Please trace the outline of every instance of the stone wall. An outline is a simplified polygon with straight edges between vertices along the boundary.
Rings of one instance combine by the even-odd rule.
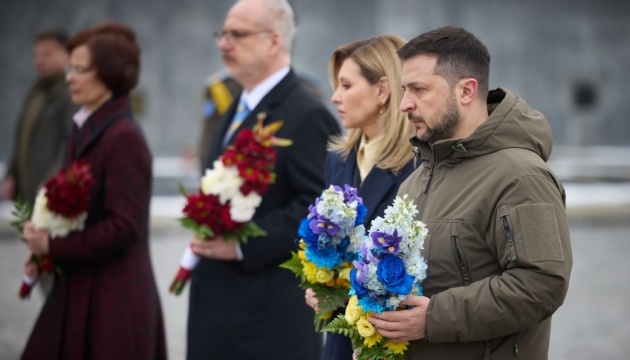
[[[294,50],[294,65],[298,72],[316,82],[328,103],[330,93],[325,66],[334,48],[348,41],[383,33],[394,33],[409,39],[426,30],[445,25],[463,26],[480,37],[492,54],[491,87],[503,86],[516,92],[549,117],[557,145],[629,145],[630,123],[624,119],[630,111],[630,103],[625,92],[630,76],[627,66],[630,62],[630,1],[557,0],[505,1],[491,0],[467,1],[445,0],[336,0],[293,0],[298,20],[298,33]],[[195,145],[200,127],[201,91],[206,76],[222,67],[212,32],[221,28],[224,15],[232,2],[221,0],[133,0],[54,0],[4,0],[0,6],[0,147],[0,161],[7,160],[13,143],[16,120],[22,101],[34,76],[31,63],[31,41],[38,31],[51,26],[63,26],[71,33],[106,20],[124,21],[136,29],[142,48],[142,74],[138,91],[145,104],[140,120],[154,154],[160,156],[175,156]]]

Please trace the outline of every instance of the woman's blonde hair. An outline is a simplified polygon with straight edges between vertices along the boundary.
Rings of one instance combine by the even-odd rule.
[[[394,35],[382,35],[352,42],[338,47],[333,54],[328,64],[328,70],[333,91],[338,87],[338,74],[343,63],[346,59],[351,59],[359,65],[363,77],[371,84],[376,84],[383,76],[388,79],[390,87],[390,95],[384,106],[381,118],[385,120],[383,126],[384,134],[377,153],[382,155],[376,166],[381,169],[391,171],[396,174],[413,158],[412,147],[407,138],[414,133],[413,125],[406,119],[405,114],[398,109],[403,94],[401,86],[401,63],[396,51],[407,42],[402,38]],[[336,152],[347,158],[360,141],[363,133],[360,129],[349,129],[347,136],[337,136],[331,139],[328,145],[328,151]]]

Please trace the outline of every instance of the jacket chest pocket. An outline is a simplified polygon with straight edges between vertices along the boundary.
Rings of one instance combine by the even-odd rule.
[[[425,247],[422,254],[427,261],[428,266],[427,271],[427,277],[423,283],[424,292],[429,296],[454,287],[466,286],[470,284],[474,281],[471,258],[474,260],[474,245],[470,243],[471,237],[469,236],[464,237],[458,228],[460,224],[438,223],[428,225],[429,233],[425,241]]]

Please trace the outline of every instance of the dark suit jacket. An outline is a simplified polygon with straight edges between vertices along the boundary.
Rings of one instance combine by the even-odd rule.
[[[23,355],[23,359],[165,359],[166,351],[162,312],[150,260],[148,237],[149,205],[151,193],[151,155],[140,130],[132,121],[128,98],[119,98],[108,101],[91,116],[81,129],[73,126],[64,167],[79,159],[90,165],[95,184],[91,193],[91,203],[84,231],[71,233],[64,237],[56,238],[50,242],[50,256],[53,262],[61,267],[62,275],[56,277],[53,288],[38,319]]]
[[[391,172],[374,167],[368,174],[361,185],[359,171],[356,159],[356,152],[352,151],[346,160],[337,153],[329,153],[326,162],[326,186],[335,185],[342,187],[346,184],[358,188],[358,192],[368,210],[365,220],[366,231],[369,231],[370,224],[376,217],[384,215],[384,211],[393,201],[400,185],[415,169],[414,160],[410,161],[396,176]],[[352,359],[352,346],[350,340],[345,336],[327,333],[322,360],[345,360]]]
[[[279,264],[290,258],[290,252],[296,249],[295,239],[300,220],[307,215],[308,207],[320,193],[324,185],[323,171],[326,154],[326,144],[330,136],[340,132],[339,125],[320,101],[300,83],[294,72],[290,71],[288,75],[268,93],[244,121],[241,128],[252,128],[256,121],[256,115],[263,111],[267,114],[266,123],[281,119],[285,123],[276,136],[293,140],[293,146],[277,149],[276,181],[268,190],[252,220],[269,234],[265,237],[253,238],[241,247],[244,257],[243,261],[221,261],[202,259],[192,276],[191,282],[188,325],[188,359],[319,359],[321,341],[314,329],[312,310],[304,303],[304,296],[297,279],[287,270],[279,268]],[[236,101],[217,128],[211,147],[210,162],[222,155],[222,139],[235,112]]]

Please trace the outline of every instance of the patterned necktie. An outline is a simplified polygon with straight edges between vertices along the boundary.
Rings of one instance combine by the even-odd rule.
[[[230,126],[226,132],[225,136],[223,140],[223,147],[227,146],[230,139],[234,134],[237,129],[239,128],[243,121],[247,116],[250,112],[250,111],[244,98],[242,98],[237,107],[236,112],[233,118]]]

